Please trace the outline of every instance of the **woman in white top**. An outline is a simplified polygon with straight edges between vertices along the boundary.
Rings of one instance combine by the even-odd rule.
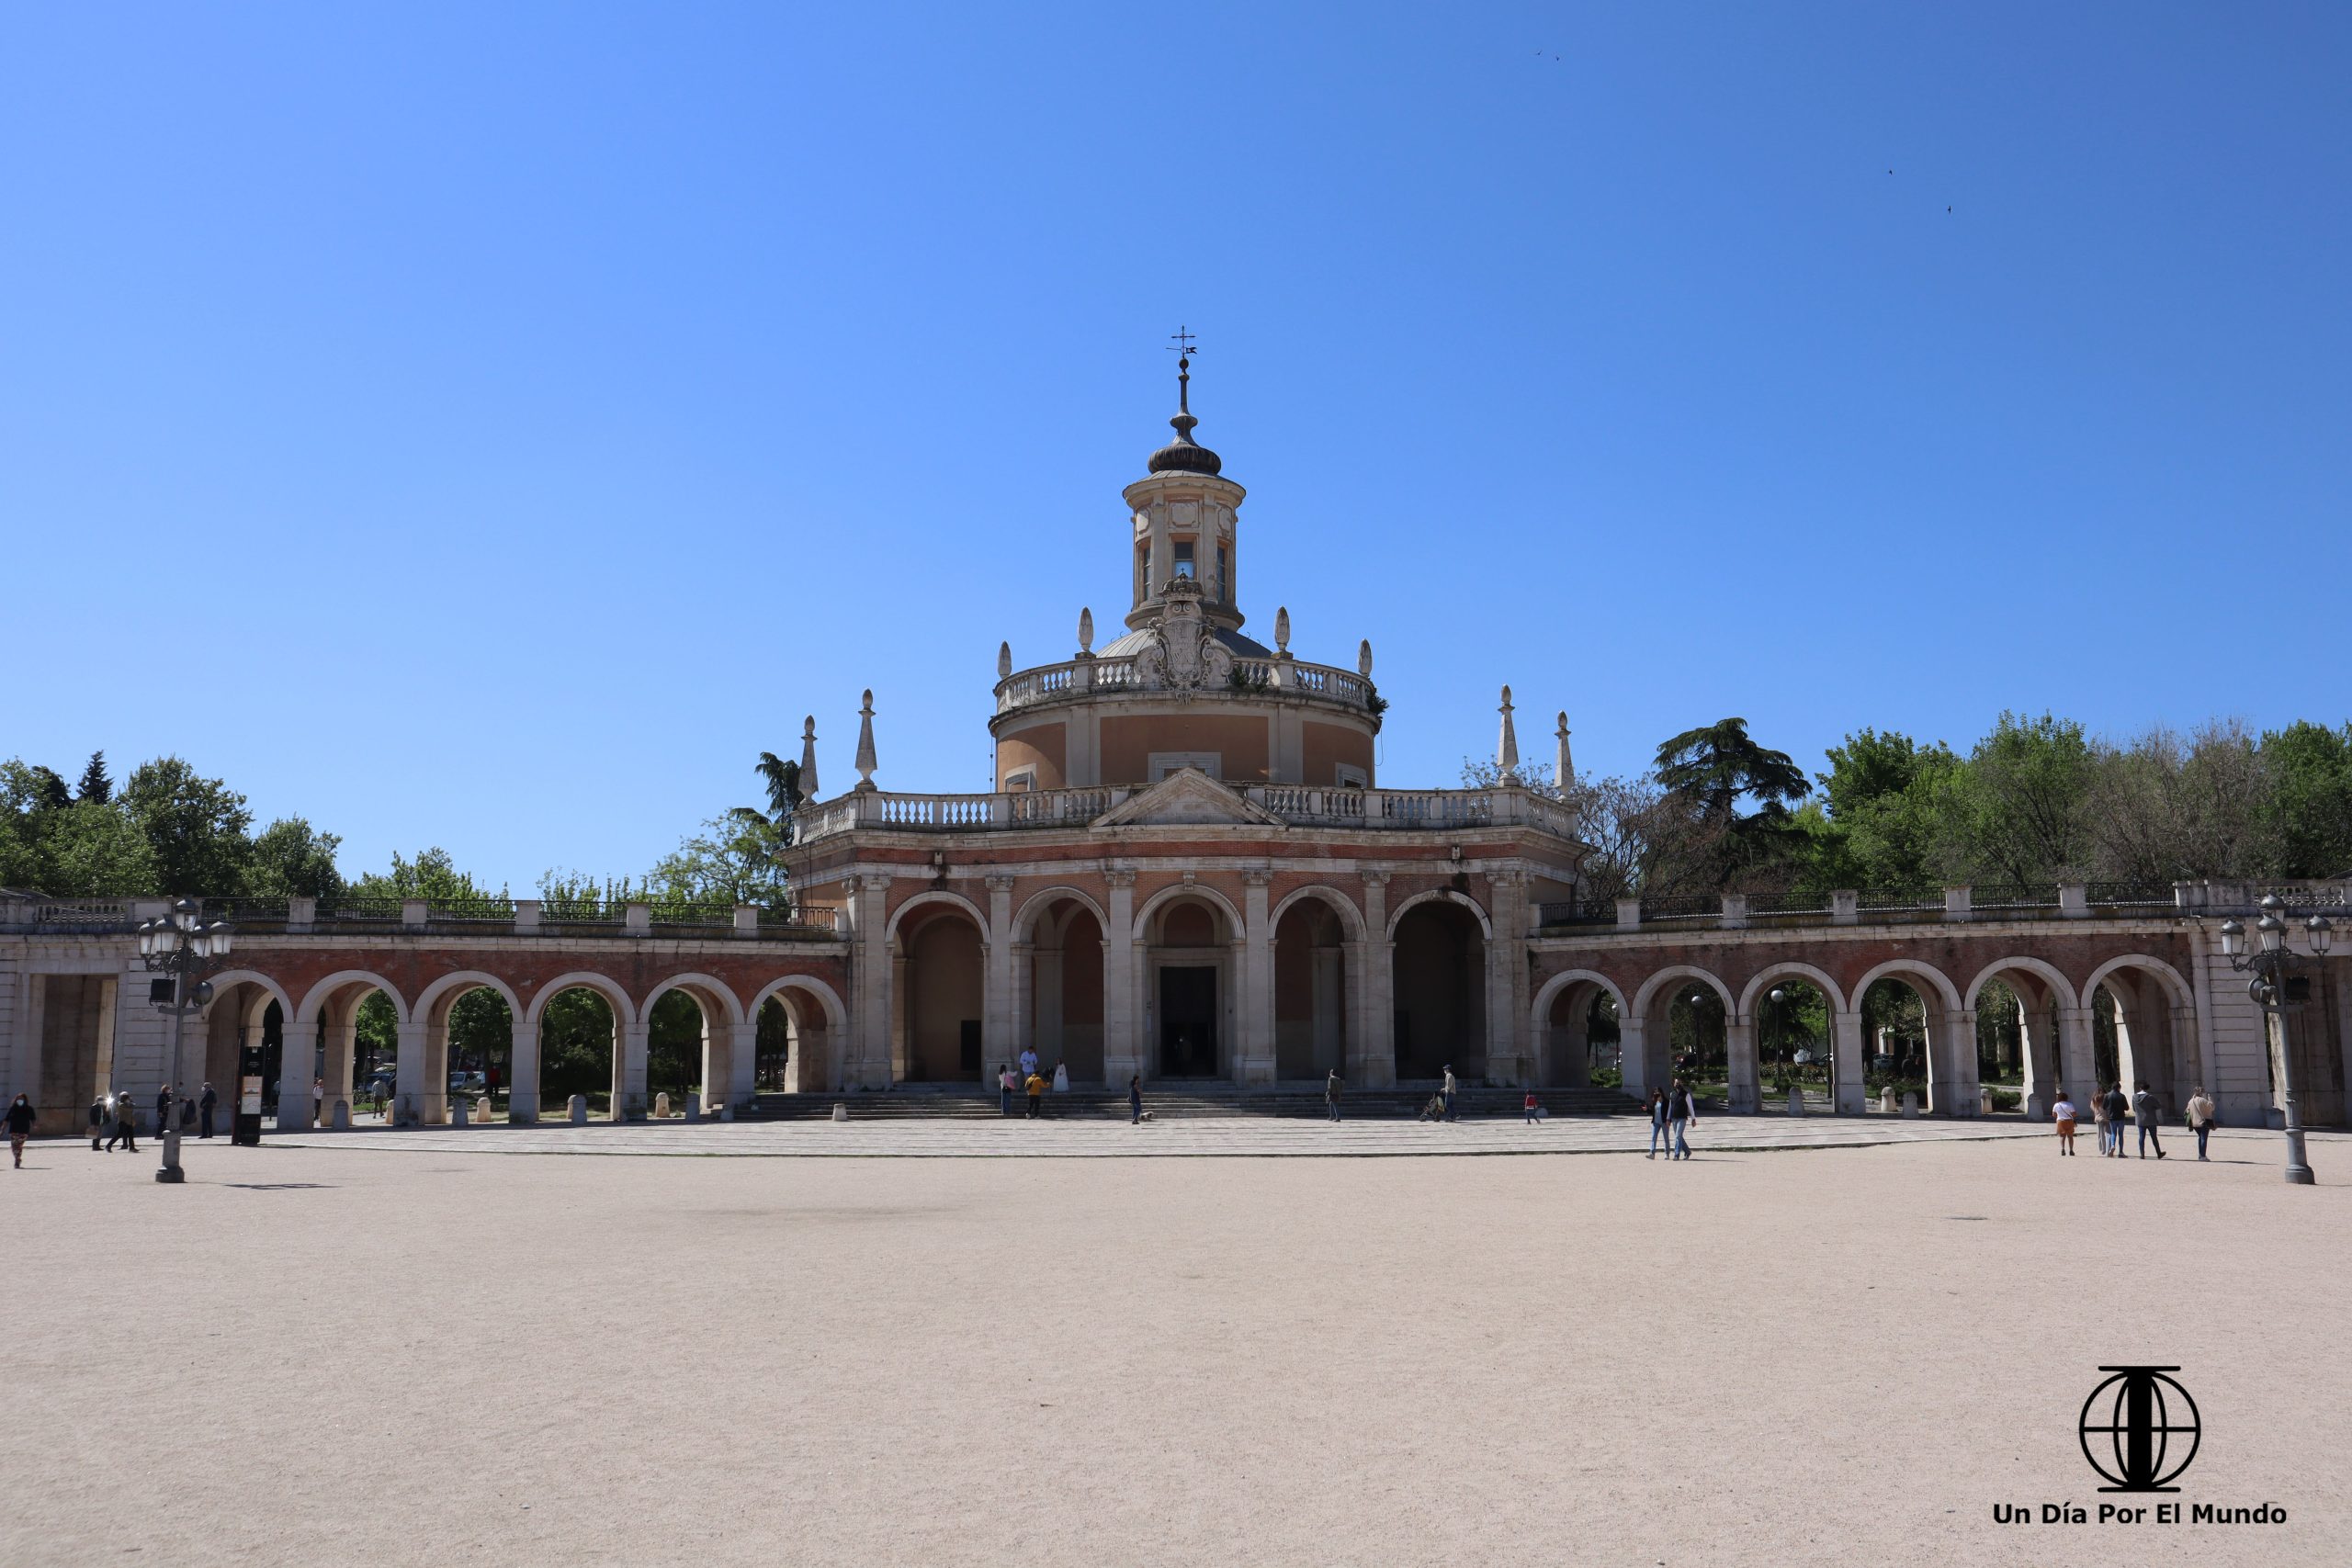
[[[1057,1093],[1067,1093],[1070,1086],[1066,1064],[1057,1063],[1052,1080],[1053,1090]]]
[[[2062,1156],[2072,1156],[2075,1153],[2074,1143],[2075,1134],[2077,1111],[2075,1107],[2061,1089],[2052,1108],[2053,1122],[2061,1143]]]
[[[2185,1118],[2197,1137],[2199,1161],[2207,1160],[2207,1137],[2214,1123],[2214,1104],[2200,1084],[2195,1088],[2192,1097],[2184,1109]]]

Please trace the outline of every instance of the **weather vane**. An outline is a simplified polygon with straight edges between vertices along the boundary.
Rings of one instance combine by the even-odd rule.
[[[1195,338],[1180,323],[1178,333],[1170,334],[1171,342],[1170,351],[1180,353],[1180,412],[1188,413],[1189,368],[1190,355],[1194,351]]]

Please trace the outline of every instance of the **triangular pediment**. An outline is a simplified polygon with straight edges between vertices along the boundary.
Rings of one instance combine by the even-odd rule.
[[[1256,805],[1234,790],[1194,769],[1185,767],[1105,812],[1091,824],[1095,828],[1131,826],[1284,826],[1282,818]]]

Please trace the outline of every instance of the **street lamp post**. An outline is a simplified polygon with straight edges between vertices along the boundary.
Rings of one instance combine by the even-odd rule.
[[[2248,952],[2244,926],[2234,919],[2224,921],[2220,931],[2222,951],[2235,971],[2253,974],[2248,995],[2265,1013],[2278,1018],[2279,1043],[2279,1083],[2288,1147],[2285,1179],[2293,1184],[2313,1184],[2314,1176],[2307,1162],[2304,1134],[2294,1082],[2289,1009],[2303,1004],[2292,994],[2296,984],[2291,975],[2297,956],[2287,944],[2288,923],[2283,915],[2284,902],[2275,892],[2259,900],[2263,914],[2256,923],[2257,945]],[[2332,940],[2332,924],[2324,916],[2314,914],[2304,923],[2312,956],[2324,958]]]
[[[210,999],[211,987],[202,976],[223,966],[232,946],[232,929],[227,921],[202,922],[197,901],[181,897],[167,917],[141,923],[137,930],[140,951],[147,969],[170,976],[172,1025],[168,1108],[162,1134],[162,1164],[154,1178],[158,1182],[179,1183],[186,1179],[180,1162],[180,1105],[182,1083],[182,1043],[186,1013],[193,1007],[199,1008]]]

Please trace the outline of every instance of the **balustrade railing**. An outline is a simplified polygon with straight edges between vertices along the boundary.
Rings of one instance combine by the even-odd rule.
[[[1145,689],[1135,655],[1094,657],[1018,671],[1000,681],[995,688],[996,710],[1002,713],[1091,691],[1129,691]],[[1232,686],[1246,691],[1289,692],[1365,709],[1375,709],[1374,683],[1357,672],[1282,658],[1251,657],[1236,659]]]

